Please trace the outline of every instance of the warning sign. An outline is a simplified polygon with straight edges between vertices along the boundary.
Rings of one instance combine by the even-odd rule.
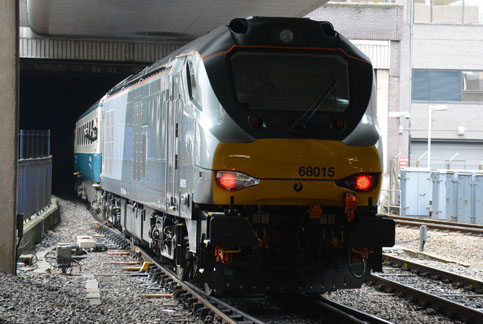
[[[409,166],[409,162],[408,157],[399,157],[399,169],[406,168]]]

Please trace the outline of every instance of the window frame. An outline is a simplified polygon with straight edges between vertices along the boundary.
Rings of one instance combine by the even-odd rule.
[[[186,67],[186,78],[187,82],[188,96],[190,100],[198,110],[203,111],[202,106],[200,100],[200,94],[199,83],[195,74],[194,69],[194,64],[191,60],[187,60]],[[192,78],[193,77],[195,81],[195,87],[193,87]]]
[[[460,0],[462,1],[461,6],[461,18],[460,22],[456,23],[442,22],[434,22],[434,14],[433,10],[434,6],[434,0],[428,0],[430,1],[429,8],[429,23],[427,22],[416,22],[415,20],[416,14],[416,8],[415,4],[417,0],[412,0],[412,23],[414,24],[429,25],[448,25],[453,26],[457,25],[472,26],[479,26],[483,25],[483,18],[481,22],[475,23],[466,23],[465,20],[465,15],[466,1],[468,0]],[[482,7],[482,13],[483,11],[483,5]]]
[[[463,89],[463,72],[476,72],[483,73],[483,70],[471,70],[467,69],[463,70],[434,69],[433,69],[412,69],[411,90],[411,103],[433,103],[466,104],[483,104],[483,98],[482,101],[463,100],[463,96],[465,92]],[[434,100],[431,96],[432,81],[431,74],[433,72],[459,72],[459,101],[449,100]],[[414,87],[415,81],[415,71],[425,71],[429,73],[428,78],[428,95],[427,100],[419,99],[414,99],[415,91]],[[482,93],[482,99],[483,97],[483,87],[480,92]],[[477,92],[479,90],[474,90]]]

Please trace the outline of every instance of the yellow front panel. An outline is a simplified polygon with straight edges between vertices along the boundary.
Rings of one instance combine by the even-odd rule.
[[[235,197],[235,205],[306,205],[312,203],[334,206],[343,205],[343,194],[351,190],[335,185],[335,180],[341,179],[353,174],[362,172],[373,173],[381,173],[378,151],[374,146],[350,146],[338,141],[299,139],[261,139],[251,143],[220,143],[215,154],[213,166],[213,197],[215,204],[228,204],[231,195]],[[216,184],[215,173],[219,170],[231,170],[245,173],[262,181],[259,185],[236,191],[225,191]],[[380,178],[375,189],[367,193],[357,193],[357,201],[359,206],[366,206],[369,196],[375,204],[379,195],[380,183]]]

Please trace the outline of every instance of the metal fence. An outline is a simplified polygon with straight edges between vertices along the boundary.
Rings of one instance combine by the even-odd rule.
[[[19,160],[26,159],[35,158],[46,157],[50,156],[50,130],[20,130],[19,139]]]
[[[401,190],[395,189],[381,189],[379,204],[379,208],[378,212],[385,215],[401,215],[401,206],[400,202],[401,198]]]
[[[28,218],[39,212],[50,204],[51,198],[52,176],[52,157],[50,154],[50,130],[21,130],[19,136],[18,182],[17,214],[24,214],[24,218]]]

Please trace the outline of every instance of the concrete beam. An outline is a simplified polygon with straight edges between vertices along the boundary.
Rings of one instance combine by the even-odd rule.
[[[0,272],[15,273],[15,251],[16,233],[15,226],[17,183],[17,151],[18,123],[18,58],[19,4],[18,0],[0,0],[0,117],[0,157]]]

